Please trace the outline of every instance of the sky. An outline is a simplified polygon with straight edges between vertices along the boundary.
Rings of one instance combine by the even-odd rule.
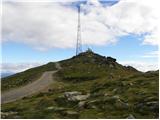
[[[1,72],[18,72],[53,61],[58,61],[69,58],[75,55],[75,50],[77,31],[77,6],[81,6],[81,29],[82,47],[84,51],[90,48],[95,52],[105,56],[110,56],[116,58],[118,62],[124,65],[130,65],[141,71],[145,72],[151,70],[158,70],[158,52],[160,25],[160,20],[158,0],[87,0],[80,1],[74,0],[6,0],[2,2],[2,49]]]

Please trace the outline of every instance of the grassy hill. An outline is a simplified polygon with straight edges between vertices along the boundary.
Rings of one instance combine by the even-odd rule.
[[[75,81],[79,81],[81,82],[85,80],[92,80],[105,77],[109,79],[119,78],[135,74],[140,73],[139,71],[130,66],[126,67],[121,65],[116,62],[116,59],[115,59],[111,57],[106,57],[96,54],[91,51],[87,51],[87,52],[82,53],[77,56],[75,56],[72,58],[67,60],[61,61],[61,65],[63,68],[60,72],[59,70],[59,75],[63,80],[67,80],[71,81],[71,80]]]
[[[48,64],[33,68],[27,70],[13,75],[3,78],[2,77],[1,84],[1,90],[4,91],[19,87],[27,84],[34,81],[35,80],[36,80],[41,76],[43,72],[48,71],[56,70],[55,64],[52,62],[48,63]]]
[[[2,118],[46,118],[50,119],[55,118],[87,118],[106,118],[110,119],[119,118],[143,118],[147,119],[152,118],[158,118],[159,112],[159,79],[159,71],[148,72],[144,73],[138,71],[132,67],[126,67],[118,64],[114,58],[101,56],[90,51],[80,54],[79,55],[67,60],[61,61],[60,62],[62,69],[53,78],[57,80],[51,85],[51,87],[48,91],[42,92],[33,96],[29,96],[11,103],[2,104]],[[55,69],[49,65],[51,69]]]

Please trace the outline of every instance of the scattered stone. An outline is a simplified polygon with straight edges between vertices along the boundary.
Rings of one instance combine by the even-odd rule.
[[[129,105],[129,104],[124,102],[119,99],[115,102],[117,103],[115,104],[118,108],[123,109],[128,109]]]
[[[114,90],[113,88],[113,92],[117,92],[117,91],[116,87]]]
[[[98,108],[94,105],[93,105],[89,108],[93,109],[97,109]]]
[[[81,101],[78,103],[78,107],[81,109],[85,108],[86,105],[86,101]]]
[[[89,104],[93,104],[101,101],[99,100],[92,100],[87,103]]]
[[[12,117],[14,118],[12,119],[21,119],[21,117],[17,115]]]
[[[130,86],[133,86],[133,83],[129,83]]]
[[[100,100],[92,100],[86,103],[86,107],[90,109],[97,109],[96,105],[102,101]]]
[[[75,92],[65,92],[64,94],[65,98],[69,101],[79,101],[86,100],[90,95],[91,94],[84,95],[83,96],[81,92],[73,91]]]
[[[147,102],[147,105],[152,105],[157,104],[158,106],[158,102],[156,101],[150,101],[152,102]]]
[[[59,112],[64,111],[67,109],[65,108],[59,107],[55,107],[54,110],[55,112]]]
[[[81,95],[83,93],[76,91],[72,91],[74,92],[66,92],[65,91],[64,96],[68,98],[68,97],[72,96]]]
[[[74,111],[64,111],[63,115],[66,116],[71,119],[78,119],[79,117],[79,116],[78,112]]]
[[[145,103],[149,106],[150,109],[154,111],[158,111],[159,109],[159,105],[158,101],[151,101],[153,102],[149,102]]]
[[[1,112],[1,118],[7,118],[9,116],[13,115],[17,115],[18,112],[15,112],[11,111],[9,112]]]
[[[117,95],[114,95],[116,96],[114,96],[112,97],[119,100],[121,98]]]
[[[64,97],[69,101],[76,101],[76,100],[75,96],[83,94],[80,92],[74,91],[72,92],[66,92],[64,93]]]
[[[80,101],[85,100],[91,95],[88,94],[86,95],[80,95],[74,96],[75,100]]]
[[[51,107],[47,107],[47,110],[51,110],[55,108],[52,106]]]
[[[135,119],[135,117],[131,114],[126,118],[129,119]]]
[[[109,94],[107,93],[105,93],[104,96],[109,96]]]
[[[59,112],[67,110],[65,109],[67,108],[59,107],[49,106],[51,107],[47,107],[47,110],[52,110],[56,112]]]
[[[111,64],[109,64],[109,67],[111,68],[115,67]]]

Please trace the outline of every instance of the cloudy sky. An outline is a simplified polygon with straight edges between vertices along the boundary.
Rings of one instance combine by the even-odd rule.
[[[73,0],[4,0],[2,4],[2,68],[2,72],[17,72],[52,61],[56,61],[66,59],[75,55],[75,49],[77,30],[77,6],[81,6],[81,29],[83,48],[84,52],[89,47],[95,52],[105,56],[111,56],[116,58],[118,62],[124,65],[131,65],[139,70],[143,71],[154,70],[158,69],[158,42],[160,38],[159,34],[160,32],[160,20],[158,0],[119,0],[121,1],[113,0],[85,0],[81,1]]]

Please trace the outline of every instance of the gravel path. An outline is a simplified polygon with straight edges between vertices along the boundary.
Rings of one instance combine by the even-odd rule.
[[[31,95],[35,93],[40,92],[40,91],[45,89],[46,88],[52,83],[53,83],[53,80],[52,75],[58,71],[58,70],[54,71],[48,71],[43,73],[41,77],[37,80],[29,84],[28,84],[25,86],[15,89],[5,92],[1,94],[1,102],[2,104],[5,103],[11,102],[16,100],[19,99],[20,99],[26,96]],[[59,69],[61,69],[60,64],[58,63],[56,63],[56,67]]]

